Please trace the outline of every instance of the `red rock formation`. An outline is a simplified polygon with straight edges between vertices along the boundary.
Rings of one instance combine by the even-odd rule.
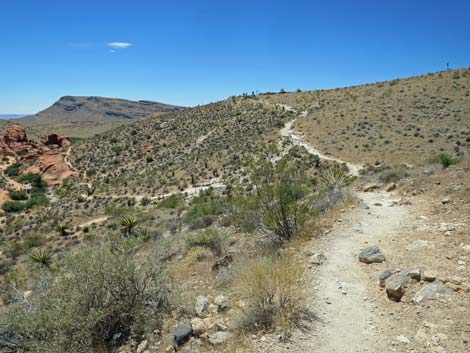
[[[57,145],[61,147],[68,146],[70,146],[71,143],[69,137],[64,135],[58,136],[60,135],[54,134],[50,134],[44,142],[45,145]]]
[[[13,143],[28,142],[27,137],[25,129],[21,126],[15,124],[8,128],[4,136],[4,142],[7,144]]]
[[[0,138],[0,158],[7,156],[13,156],[16,160],[28,163],[30,166],[26,169],[26,173],[30,172],[40,174],[47,183],[51,186],[60,185],[64,179],[76,174],[64,160],[65,154],[71,143],[67,136],[60,136],[56,134],[52,134],[48,136],[44,143],[31,141],[28,140],[25,129],[18,125],[12,125],[6,132],[2,140]],[[51,149],[45,145],[55,145],[57,148]]]
[[[154,145],[149,145],[145,147],[143,147],[139,150],[138,155],[140,157],[142,157],[148,154],[154,155]]]

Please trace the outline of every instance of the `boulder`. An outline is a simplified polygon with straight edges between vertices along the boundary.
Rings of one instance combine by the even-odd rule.
[[[186,323],[180,323],[175,328],[173,340],[176,347],[183,345],[185,343],[192,337],[193,333],[192,327],[190,324]]]
[[[422,301],[431,300],[438,298],[438,297],[450,295],[452,292],[452,290],[446,286],[439,284],[438,284],[433,283],[428,285],[423,288],[417,293],[416,294],[413,299],[415,303],[421,303]]]
[[[209,313],[208,310],[209,301],[206,297],[202,296],[198,296],[196,299],[195,308],[195,312],[198,317],[203,318],[207,317]]]
[[[27,137],[25,129],[21,126],[15,124],[6,130],[6,132],[4,136],[4,140],[6,144],[14,143],[27,142]]]
[[[385,261],[385,257],[378,246],[372,246],[362,250],[359,254],[359,261],[367,264],[376,263],[381,263]]]

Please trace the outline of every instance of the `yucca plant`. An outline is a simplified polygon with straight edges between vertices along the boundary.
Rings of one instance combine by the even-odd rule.
[[[44,266],[47,267],[51,264],[53,255],[52,253],[45,249],[40,249],[33,251],[31,254],[31,259],[35,262]]]
[[[323,185],[327,189],[343,188],[348,186],[355,180],[355,176],[348,175],[347,171],[341,165],[335,165],[328,168],[322,172],[320,176],[320,180]]]
[[[120,218],[120,223],[122,231],[124,237],[131,235],[134,229],[140,222],[137,218],[129,216],[124,216]]]
[[[58,230],[61,236],[65,237],[68,233],[69,225],[65,223],[62,223],[58,225]]]

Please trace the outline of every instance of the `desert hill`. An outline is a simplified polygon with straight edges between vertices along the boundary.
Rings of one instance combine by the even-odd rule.
[[[34,115],[22,118],[16,119],[15,123],[31,128],[31,126],[38,135],[46,135],[51,131],[57,131],[60,133],[78,137],[86,137],[98,132],[107,130],[112,127],[127,123],[132,120],[148,116],[157,113],[163,113],[177,111],[183,109],[182,107],[161,103],[149,101],[133,101],[121,99],[98,97],[65,96],[61,98],[50,107]]]
[[[320,151],[343,159],[347,161],[361,163],[383,161],[390,163],[411,163],[422,162],[439,153],[454,153],[454,145],[460,145],[462,150],[470,141],[470,69],[460,69],[414,77],[345,88],[277,94],[261,95],[257,98],[273,103],[288,105],[308,113],[306,117],[296,120],[295,129],[304,134],[305,140],[317,146]]]

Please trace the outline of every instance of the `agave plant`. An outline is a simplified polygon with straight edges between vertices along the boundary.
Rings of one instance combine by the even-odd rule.
[[[45,249],[40,249],[33,251],[31,254],[31,259],[35,262],[44,266],[47,267],[51,264],[53,255],[52,253]]]
[[[128,216],[124,216],[120,218],[120,223],[122,231],[124,237],[131,235],[134,229],[140,222],[137,218]]]
[[[335,165],[328,168],[320,174],[320,179],[321,183],[327,188],[332,189],[339,188],[343,188],[351,184],[355,179],[355,177],[348,174],[344,167],[339,165]]]

